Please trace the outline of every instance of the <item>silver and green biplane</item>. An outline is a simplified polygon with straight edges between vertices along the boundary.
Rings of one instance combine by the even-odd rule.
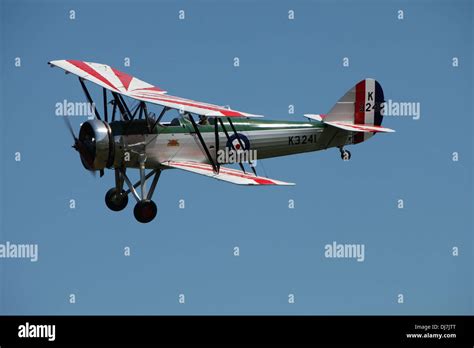
[[[152,197],[161,172],[166,169],[178,169],[241,185],[294,185],[289,183],[257,175],[256,160],[338,147],[342,160],[350,160],[351,154],[344,146],[362,142],[379,132],[394,132],[382,126],[384,94],[380,84],[373,79],[362,80],[347,92],[327,114],[306,114],[307,121],[276,121],[264,120],[259,116],[224,107],[169,95],[166,91],[106,65],[75,60],[56,60],[48,63],[77,76],[87,99],[93,110],[94,117],[81,125],[78,136],[74,132],[67,118],[67,124],[74,139],[74,148],[79,152],[82,163],[86,169],[103,175],[106,168],[115,170],[115,186],[108,191],[105,197],[106,204],[112,211],[121,211],[127,206],[129,193],[137,200],[133,213],[138,221],[144,223],[152,221],[158,212]],[[86,80],[101,86],[103,110],[100,114],[85,84]],[[133,184],[127,174],[127,168],[139,169],[140,179]],[[178,111],[178,116],[167,122],[163,118],[173,110]],[[150,104],[162,106],[158,115],[149,111]],[[238,163],[240,170],[223,166],[232,163]],[[135,105],[126,102],[126,98],[134,99]],[[150,179],[151,183],[147,190],[146,184]],[[248,164],[249,169],[245,170],[244,164]]]

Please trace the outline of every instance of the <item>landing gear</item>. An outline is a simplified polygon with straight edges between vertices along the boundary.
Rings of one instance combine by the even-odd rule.
[[[343,149],[345,148],[340,147],[339,149],[340,151],[341,159],[345,161],[346,161],[350,160],[351,156],[351,155],[350,151]]]
[[[108,208],[114,211],[121,211],[127,206],[128,202],[128,193],[123,190],[123,184],[124,182],[123,177],[119,169],[115,169],[115,187],[110,189],[105,196],[105,202]]]
[[[126,174],[125,169],[116,169],[116,182],[117,188],[125,182],[129,188],[125,193],[127,195],[131,193],[137,202],[134,208],[134,215],[137,221],[141,223],[147,223],[152,221],[157,216],[157,206],[151,199],[161,173],[161,169],[156,169],[145,175],[145,165],[146,157],[143,155],[140,156],[140,180],[133,185]],[[153,175],[154,175],[152,183],[148,192],[146,192],[146,181]],[[140,185],[140,195],[136,190]]]
[[[105,202],[108,208],[112,210],[113,211],[120,211],[124,209],[127,205],[128,203],[128,196],[124,190],[121,190],[120,194],[119,192],[116,187],[112,188],[106,193],[105,198]]]
[[[151,221],[156,217],[157,211],[157,207],[155,203],[151,200],[145,200],[137,202],[134,208],[134,215],[137,221],[141,222],[142,223],[147,223]]]

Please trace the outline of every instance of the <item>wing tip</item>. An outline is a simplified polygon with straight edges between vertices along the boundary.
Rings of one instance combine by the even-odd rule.
[[[59,63],[67,61],[63,59],[57,59],[55,60],[51,60],[47,62],[50,65],[57,65]]]

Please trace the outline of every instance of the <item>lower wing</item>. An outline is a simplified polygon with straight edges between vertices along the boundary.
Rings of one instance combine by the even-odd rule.
[[[174,168],[181,169],[186,171],[203,175],[231,183],[242,185],[281,185],[285,186],[290,185],[296,185],[293,183],[289,183],[264,177],[257,176],[252,173],[244,173],[241,171],[220,166],[219,173],[215,173],[212,166],[204,163],[179,161],[168,161],[161,164]]]

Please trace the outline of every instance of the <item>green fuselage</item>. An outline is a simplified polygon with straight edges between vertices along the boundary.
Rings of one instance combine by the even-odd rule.
[[[243,144],[245,150],[256,150],[257,158],[261,159],[294,154],[325,149],[329,147],[344,145],[347,140],[347,133],[342,137],[338,136],[322,123],[316,122],[283,121],[239,118],[231,120],[240,139],[238,139],[228,121],[223,119],[225,131],[219,123],[218,130],[219,145],[217,150],[223,150],[239,143]],[[130,167],[137,167],[137,162],[132,155],[144,149],[147,157],[147,167],[153,167],[169,160],[180,161],[191,161],[209,163],[209,161],[190,120],[181,116],[166,124],[158,124],[153,129],[153,122],[144,120],[136,120],[132,122],[122,121],[113,122],[110,124],[115,142],[123,147],[124,152],[130,151],[132,158],[126,165]],[[216,155],[214,118],[208,118],[204,124],[198,124],[199,131],[212,156]],[[228,138],[224,131],[228,132]]]

